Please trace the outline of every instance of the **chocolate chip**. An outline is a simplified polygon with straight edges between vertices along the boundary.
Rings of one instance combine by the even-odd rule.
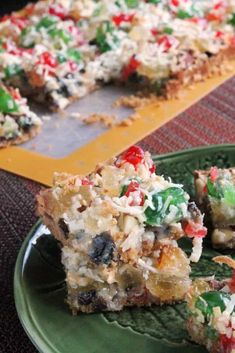
[[[100,312],[98,311],[103,311],[108,308],[107,307],[105,300],[102,298],[96,298],[93,303],[92,305],[94,310],[95,311]]]
[[[83,205],[79,208],[78,207],[78,211],[81,213],[84,212],[87,208],[87,207]]]
[[[205,51],[205,53],[209,58],[213,56],[214,54],[208,51]]]
[[[115,245],[113,240],[109,233],[105,232],[104,232],[94,238],[92,242],[92,248],[90,252],[89,251],[89,255],[92,261],[97,264],[102,264],[100,263],[106,264],[110,264],[113,259],[114,255]]]
[[[57,90],[56,91],[57,93],[62,95],[67,98],[69,98],[71,96],[71,92],[70,94],[69,89],[67,85],[65,84],[61,84],[61,87]]]
[[[68,238],[69,230],[68,224],[67,224],[63,218],[60,218],[58,222],[58,224],[60,228],[63,232],[66,238]]]
[[[66,79],[73,79],[74,78],[74,74],[70,73],[67,73],[65,76]]]
[[[78,303],[81,305],[88,305],[92,303],[96,297],[96,292],[95,290],[92,290],[88,291],[80,292],[78,295]]]
[[[190,212],[191,216],[194,220],[198,217],[202,216],[201,215],[200,211],[196,205],[195,202],[190,202],[188,205],[188,211]]]
[[[20,120],[20,124],[25,133],[29,132],[32,127],[32,121],[31,117],[26,116],[21,119],[23,120]]]
[[[96,45],[97,44],[96,39],[93,39],[89,41],[89,45]]]

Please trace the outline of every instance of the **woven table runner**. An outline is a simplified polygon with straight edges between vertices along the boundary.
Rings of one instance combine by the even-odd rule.
[[[27,337],[18,319],[14,305],[13,290],[13,275],[15,262],[23,240],[38,218],[35,215],[35,196],[40,189],[40,185],[36,183],[16,176],[0,170],[0,353],[35,353],[37,352]],[[235,143],[235,76],[209,95],[170,122],[142,140],[139,145],[152,153],[165,153],[182,149],[205,145],[227,143]]]

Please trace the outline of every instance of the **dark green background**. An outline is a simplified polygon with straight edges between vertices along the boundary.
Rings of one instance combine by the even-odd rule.
[[[5,1],[3,0],[1,1],[0,2],[0,15],[3,15],[12,11],[15,11],[20,9],[25,5],[30,2],[36,2],[36,0],[27,1],[25,0],[9,0]]]

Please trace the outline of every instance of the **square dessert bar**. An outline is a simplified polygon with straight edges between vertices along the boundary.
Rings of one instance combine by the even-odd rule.
[[[211,353],[235,353],[235,271],[231,279],[220,281],[213,279],[209,280],[197,279],[191,288],[187,296],[187,300],[189,312],[189,318],[187,323],[187,327],[190,335],[193,340],[198,343],[205,346]],[[219,263],[224,263],[230,266],[235,270],[235,261],[229,257],[219,256],[213,259],[213,260]]]
[[[212,167],[209,171],[197,171],[194,173],[196,190],[198,202],[205,211],[208,211],[213,226],[212,241],[214,247],[220,248],[235,248],[235,168],[224,169],[220,169],[216,167]]]
[[[120,156],[97,168],[94,173],[85,178],[77,175],[55,174],[53,188],[42,191],[38,197],[38,210],[45,224],[62,244],[62,261],[65,270],[68,293],[67,301],[75,314],[80,311],[89,312],[108,310],[120,310],[125,306],[171,303],[183,299],[190,286],[190,261],[198,262],[202,249],[202,241],[207,231],[203,224],[203,217],[195,204],[189,201],[189,195],[182,189],[182,185],[176,184],[155,173],[155,166],[149,153],[136,146],[132,146]],[[189,259],[176,241],[185,236],[193,239],[193,250]]]

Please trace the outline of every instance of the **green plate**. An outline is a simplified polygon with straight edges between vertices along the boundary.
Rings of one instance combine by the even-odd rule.
[[[14,286],[15,302],[19,317],[25,330],[34,344],[41,353],[128,353],[132,351],[136,353],[204,353],[204,349],[191,342],[185,329],[185,321],[187,314],[184,302],[171,306],[144,308],[135,308],[127,309],[119,313],[83,314],[73,317],[64,301],[66,293],[63,270],[60,261],[60,250],[58,244],[43,225],[38,222],[25,240],[18,256],[15,269]],[[158,173],[170,176],[174,182],[183,183],[193,199],[193,185],[192,170],[197,169],[203,169],[215,165],[222,167],[227,167],[235,165],[235,145],[221,145],[188,150],[155,157]],[[214,272],[219,279],[230,275],[228,268],[213,263],[209,260],[220,253],[212,250],[208,244],[204,249],[203,255],[199,263],[193,266],[192,277],[212,275]],[[190,250],[190,245],[185,239],[182,244],[186,252]]]

